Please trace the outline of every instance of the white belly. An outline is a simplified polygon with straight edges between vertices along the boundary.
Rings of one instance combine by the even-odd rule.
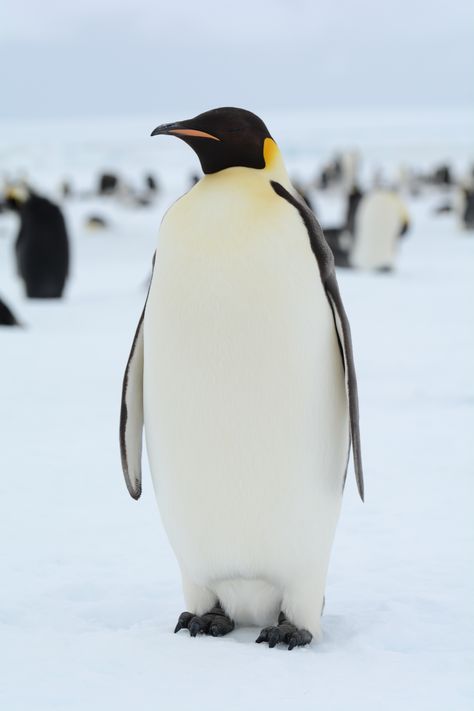
[[[284,590],[286,578],[314,565],[325,570],[339,511],[348,446],[349,423],[342,364],[332,315],[305,229],[297,211],[269,190],[269,208],[262,212],[243,194],[228,206],[217,202],[210,185],[194,198],[192,192],[172,208],[162,225],[153,281],[145,315],[144,401],[146,441],[157,499],[167,533],[183,571],[194,581],[213,589],[238,579],[267,581],[277,591]],[[211,210],[220,204],[219,217]]]

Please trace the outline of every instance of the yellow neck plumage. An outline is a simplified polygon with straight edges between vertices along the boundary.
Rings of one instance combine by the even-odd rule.
[[[289,184],[289,180],[282,156],[278,147],[274,140],[270,138],[266,138],[264,142],[263,153],[265,164],[264,170],[269,175],[270,179],[276,180],[286,186]]]

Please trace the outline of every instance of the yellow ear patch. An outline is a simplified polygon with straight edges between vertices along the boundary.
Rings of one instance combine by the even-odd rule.
[[[26,189],[21,186],[9,186],[5,191],[5,196],[7,199],[14,200],[18,202],[23,203],[27,201],[28,195]]]
[[[275,159],[279,152],[278,146],[273,139],[267,137],[264,141],[263,151],[263,155],[265,163],[265,167],[267,168],[271,167]]]

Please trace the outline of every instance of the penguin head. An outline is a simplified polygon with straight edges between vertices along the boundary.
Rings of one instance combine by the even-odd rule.
[[[5,203],[8,208],[16,212],[20,211],[23,205],[27,202],[31,195],[31,189],[24,183],[20,183],[16,185],[9,185],[5,191]]]
[[[198,156],[204,173],[209,174],[237,166],[259,169],[264,169],[276,149],[276,145],[264,123],[259,117],[247,110],[230,107],[212,109],[191,119],[162,125],[154,129],[152,136],[163,134],[176,136],[190,145]]]

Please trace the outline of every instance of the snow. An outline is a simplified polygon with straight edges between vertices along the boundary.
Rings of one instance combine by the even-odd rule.
[[[0,590],[0,705],[8,711],[127,709],[244,709],[297,707],[303,709],[471,709],[473,655],[472,500],[474,402],[472,308],[474,295],[472,235],[460,231],[453,215],[434,216],[432,210],[444,197],[432,191],[408,202],[414,228],[402,243],[397,272],[390,276],[339,271],[338,277],[352,326],[361,402],[361,429],[367,493],[365,505],[358,500],[351,471],[328,578],[322,643],[290,652],[254,644],[258,629],[239,629],[222,640],[171,633],[179,613],[184,609],[177,566],[158,517],[148,472],[144,471],[144,493],[138,504],[129,497],[122,479],[118,447],[118,417],[123,370],[142,305],[160,217],[170,201],[187,187],[188,173],[195,165],[186,148],[152,144],[152,148],[119,146],[119,133],[107,147],[66,136],[48,160],[49,144],[29,136],[2,154],[5,169],[25,168],[51,192],[67,169],[84,187],[98,168],[109,164],[136,178],[155,164],[167,188],[153,208],[134,208],[111,201],[67,201],[65,210],[73,241],[74,272],[66,299],[53,305],[24,300],[13,266],[14,217],[0,215],[0,294],[14,309],[26,328],[0,330],[1,503],[2,583]],[[414,151],[419,161],[450,157],[461,166],[466,149],[458,134],[434,148],[403,141],[410,129],[405,122],[398,144],[393,135],[385,143],[383,128],[373,140],[374,151],[360,138],[362,155],[393,169],[395,154]],[[286,137],[291,167],[304,176],[323,150],[314,144],[311,156],[302,151],[304,132]],[[86,232],[83,218],[92,212],[108,215],[112,226],[105,232]],[[339,198],[317,196],[318,207],[330,215]]]

